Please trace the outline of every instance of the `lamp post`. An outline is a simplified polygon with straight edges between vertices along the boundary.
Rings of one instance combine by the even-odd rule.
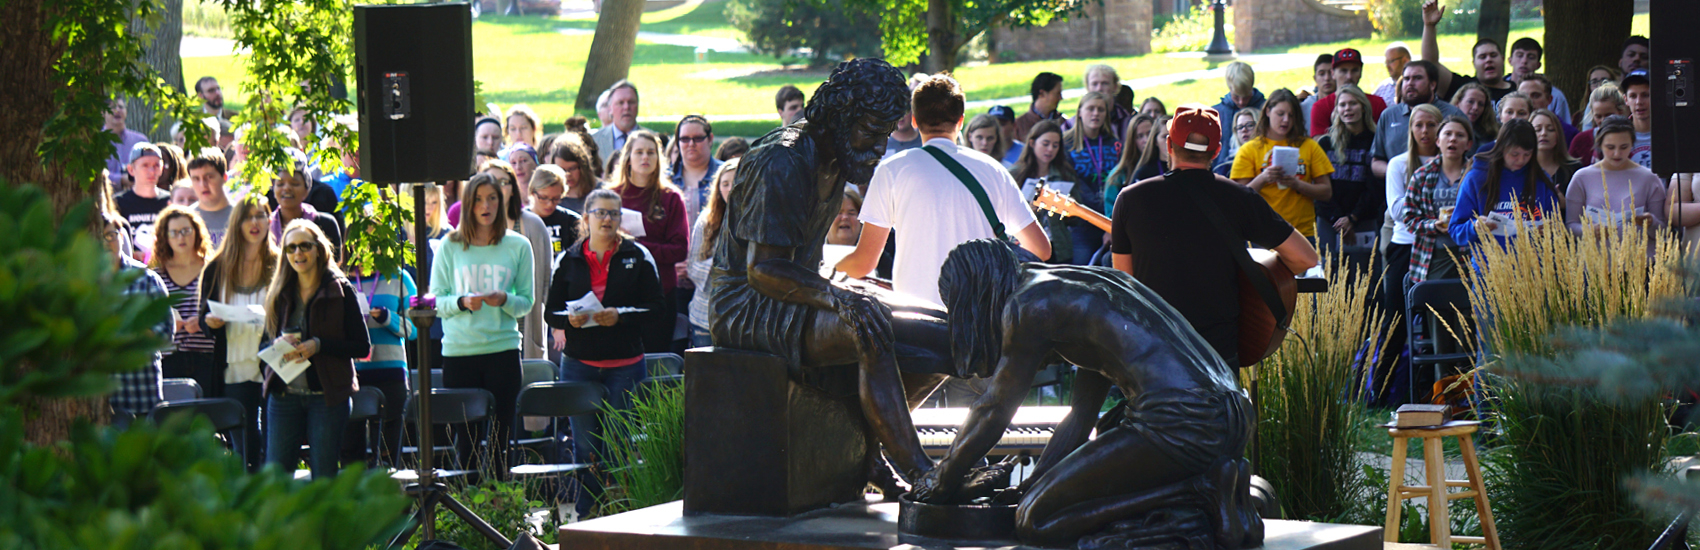
[[[1214,0],[1210,7],[1214,13],[1214,36],[1206,51],[1207,55],[1233,55],[1233,50],[1225,35],[1225,0]]]

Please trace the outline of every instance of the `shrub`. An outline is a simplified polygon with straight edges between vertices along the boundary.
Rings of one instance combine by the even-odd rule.
[[[37,187],[0,184],[0,263],[0,355],[0,548],[146,548],[363,549],[398,531],[407,501],[387,477],[377,472],[346,471],[335,478],[303,484],[274,469],[250,476],[241,459],[227,452],[214,437],[206,419],[174,420],[159,428],[140,421],[127,431],[95,426],[81,418],[50,445],[25,443],[26,430],[41,418],[29,405],[49,400],[97,398],[111,389],[110,375],[146,364],[165,341],[149,332],[157,319],[164,318],[171,299],[124,295],[125,286],[138,274],[115,272],[113,259],[88,230],[89,208],[86,201],[55,221],[47,199]]]
[[[1337,263],[1328,267],[1328,278],[1332,283],[1326,293],[1300,295],[1287,341],[1275,355],[1243,373],[1242,378],[1255,376],[1260,384],[1259,421],[1257,425],[1260,470],[1274,486],[1285,509],[1286,518],[1376,523],[1384,511],[1362,497],[1376,492],[1355,457],[1365,444],[1358,431],[1367,412],[1359,403],[1362,389],[1354,381],[1358,365],[1375,350],[1365,342],[1380,342],[1379,328],[1385,324],[1377,306],[1366,302],[1375,279]]]
[[[809,64],[818,68],[847,57],[878,57],[881,53],[881,35],[877,18],[846,6],[843,0],[731,0],[726,7],[727,18],[733,26],[746,34],[746,41],[755,51],[781,58],[805,48],[810,50]]]
[[[511,538],[520,533],[530,532],[546,543],[554,543],[556,536],[554,526],[546,524],[539,534],[528,521],[530,510],[544,506],[544,502],[528,499],[528,484],[520,481],[487,481],[482,484],[457,487],[451,492],[455,498],[501,533]],[[446,508],[440,508],[435,515],[436,538],[440,540],[451,541],[470,550],[502,550],[463,520]],[[418,544],[423,531],[418,531],[408,547]]]
[[[1205,51],[1214,37],[1214,16],[1207,4],[1194,5],[1187,14],[1178,14],[1154,30],[1151,42],[1152,52],[1157,53]],[[1225,13],[1224,30],[1226,36],[1232,41],[1234,30],[1232,14],[1233,8],[1229,7]]]
[[[1419,37],[1423,31],[1422,8],[1423,0],[1368,0],[1367,5],[1371,21],[1378,33],[1385,37]],[[1444,3],[1445,13],[1436,31],[1441,34],[1476,34],[1478,25],[1481,0],[1455,0]]]
[[[1683,284],[1677,268],[1681,260],[1675,241],[1663,232],[1650,236],[1638,228],[1608,229],[1596,237],[1591,223],[1583,231],[1589,238],[1574,238],[1561,224],[1549,223],[1539,228],[1524,227],[1509,248],[1485,245],[1474,259],[1480,269],[1464,273],[1490,354],[1484,357],[1485,386],[1489,391],[1490,418],[1499,428],[1497,447],[1484,453],[1483,462],[1498,525],[1507,548],[1577,549],[1647,547],[1664,526],[1657,518],[1634,504],[1623,477],[1664,473],[1669,435],[1663,398],[1659,393],[1609,394],[1598,384],[1551,384],[1600,365],[1602,356],[1579,352],[1603,344],[1601,336],[1586,330],[1614,323],[1637,323],[1657,314],[1656,305],[1683,296]]]

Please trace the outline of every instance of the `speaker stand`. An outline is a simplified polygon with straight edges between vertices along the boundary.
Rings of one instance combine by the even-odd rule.
[[[416,411],[417,415],[419,460],[418,469],[418,481],[405,487],[405,492],[418,501],[409,526],[391,540],[390,548],[399,548],[410,540],[416,529],[423,527],[423,540],[434,540],[436,507],[441,504],[500,548],[510,547],[513,543],[492,526],[453,497],[443,483],[436,481],[434,471],[434,429],[430,422],[431,370],[427,339],[431,328],[437,320],[434,308],[421,304],[409,308],[406,314],[413,323],[419,336],[416,340],[419,362],[415,369],[417,393]],[[428,224],[415,222],[416,273],[426,273],[423,252],[430,244],[426,241]],[[425,202],[423,185],[414,185],[413,196],[416,210],[421,209]],[[423,298],[428,292],[428,285],[416,285],[416,296]]]

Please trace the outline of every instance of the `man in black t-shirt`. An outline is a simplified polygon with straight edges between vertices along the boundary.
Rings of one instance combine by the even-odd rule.
[[[162,157],[159,149],[151,143],[143,142],[135,145],[131,150],[126,173],[132,181],[131,187],[112,199],[119,213],[131,225],[132,243],[136,234],[150,232],[158,213],[170,203],[170,191],[158,189],[157,181],[162,170]]]
[[[1159,295],[1184,316],[1225,361],[1237,366],[1239,299],[1235,245],[1246,242],[1274,250],[1289,269],[1298,274],[1316,265],[1319,256],[1310,244],[1256,193],[1210,172],[1209,167],[1220,146],[1220,126],[1215,111],[1196,103],[1180,107],[1170,122],[1168,144],[1175,169],[1168,174],[1129,185],[1117,196],[1112,223],[1111,250],[1115,268],[1130,274]],[[1227,235],[1208,217],[1188,186],[1196,187],[1218,209],[1233,235]]]
[[[1436,0],[1427,0],[1423,6],[1424,28],[1421,49],[1422,59],[1435,63],[1440,67],[1439,90],[1443,91],[1440,98],[1446,100],[1453,98],[1458,90],[1470,83],[1479,83],[1487,89],[1494,102],[1515,91],[1516,87],[1506,80],[1505,52],[1502,44],[1490,38],[1480,38],[1471,49],[1471,60],[1476,72],[1475,76],[1457,74],[1441,63],[1436,28],[1442,17],[1442,12]]]

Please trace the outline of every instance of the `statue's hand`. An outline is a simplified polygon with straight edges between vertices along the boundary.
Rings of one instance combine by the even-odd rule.
[[[947,484],[940,479],[942,468],[933,468],[916,481],[911,490],[912,497],[915,501],[937,504],[946,504],[955,491],[955,484]]]
[[[891,313],[889,308],[872,296],[842,287],[834,286],[832,292],[839,317],[855,331],[859,339],[858,348],[879,355],[887,353],[895,339],[891,326]]]
[[[991,498],[992,505],[1014,505],[1019,503],[1025,495],[1024,487],[1011,487],[996,491]]]

